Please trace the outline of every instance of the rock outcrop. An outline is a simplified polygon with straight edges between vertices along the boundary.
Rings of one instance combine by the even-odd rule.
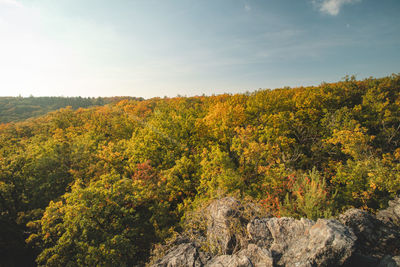
[[[243,208],[240,202],[233,198],[229,197],[212,202],[207,209],[207,219],[208,223],[207,232],[207,239],[213,250],[221,254],[231,254],[239,250],[241,246],[241,240],[238,234],[241,227],[244,221],[241,215]]]
[[[382,210],[377,213],[377,218],[382,221],[388,223],[392,223],[398,226],[400,226],[400,197],[399,197],[394,200],[389,201],[389,207],[386,209]]]
[[[250,220],[246,220],[243,215],[243,207],[240,202],[232,198],[225,198],[212,202],[207,209],[207,230],[203,239],[207,240],[210,252],[202,252],[195,239],[177,245],[171,248],[166,255],[152,266],[163,267],[199,266],[216,267],[257,267],[290,266],[302,267],[321,266],[373,266],[390,267],[400,266],[400,228],[396,224],[400,208],[400,200],[392,201],[387,210],[379,212],[377,216],[358,209],[352,209],[339,216],[338,220],[332,219],[320,219],[316,221],[305,219],[298,220],[291,218],[254,218]]]
[[[202,252],[199,248],[195,243],[190,242],[188,243],[183,243],[178,245],[174,247],[160,260],[152,265],[155,267],[173,267],[184,266],[199,267],[203,266],[211,257],[206,253]]]
[[[237,253],[232,255],[222,255],[214,257],[211,261],[207,263],[206,267],[223,267],[227,266],[238,267],[273,267],[273,258],[271,253],[269,250],[261,248],[253,244],[249,244],[247,248],[248,249],[244,249]]]
[[[249,258],[245,256],[231,255],[221,255],[213,258],[210,262],[205,265],[207,267],[224,267],[228,266],[233,267],[253,267],[253,265]]]
[[[400,256],[394,256],[394,257],[386,255],[381,261],[378,266],[379,267],[396,267],[400,266]]]
[[[280,266],[337,266],[342,264],[352,255],[356,239],[355,235],[336,220],[319,220],[316,222],[306,219],[296,220],[292,218],[271,218],[269,219],[257,219],[250,222],[247,227],[250,238],[250,242],[258,245],[271,251],[275,263]]]
[[[372,214],[358,209],[351,209],[339,216],[339,220],[346,226],[354,232],[357,237],[356,248],[356,252],[360,254],[380,258],[386,255],[395,255],[400,254],[400,228],[389,222],[382,221]]]

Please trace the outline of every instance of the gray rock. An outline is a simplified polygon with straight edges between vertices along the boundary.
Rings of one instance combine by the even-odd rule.
[[[271,250],[273,258],[278,265],[283,266],[320,266],[341,265],[350,257],[353,251],[356,238],[355,235],[336,220],[318,220],[317,223],[306,219],[296,220],[292,218],[272,218],[270,219],[254,220],[249,223],[247,227],[251,243],[253,242],[266,249]]]
[[[398,196],[396,199],[389,201],[389,207],[386,209],[382,210],[377,213],[377,218],[382,221],[386,223],[392,223],[398,226],[400,226],[400,199]]]
[[[204,266],[208,267],[253,267],[253,265],[250,260],[246,256],[230,255],[223,255],[215,257],[209,262]]]
[[[273,259],[270,251],[259,247],[251,243],[247,248],[240,251],[232,255],[222,255],[214,257],[211,261],[206,264],[206,267],[266,267],[273,267]]]
[[[400,256],[391,257],[393,256],[386,255],[379,264],[378,267],[400,267]]]
[[[264,248],[261,248],[254,244],[249,244],[247,248],[247,249],[242,250],[236,254],[240,257],[247,257],[255,267],[272,267],[273,265],[273,260],[272,253],[268,250]]]
[[[307,219],[279,218],[257,218],[247,222],[244,218],[244,209],[240,202],[232,198],[225,198],[212,202],[207,209],[207,234],[198,236],[193,240],[182,239],[160,260],[151,266],[156,267],[181,267],[185,266],[196,267],[206,266],[211,267],[231,266],[236,267],[251,267],[294,266],[298,267],[331,266],[395,267],[400,265],[400,228],[394,224],[397,215],[398,200],[391,202],[389,208],[375,216],[359,209],[352,209],[339,216],[339,221],[335,220],[320,219],[315,222]],[[199,240],[207,242],[216,256],[212,258],[208,253],[201,252],[198,245]]]
[[[152,267],[188,267],[186,266],[195,267],[199,267],[203,266],[208,261],[210,257],[206,254],[200,251],[197,246],[192,243],[184,243],[174,247],[159,261],[152,265]]]
[[[396,255],[400,254],[400,228],[391,223],[379,220],[373,215],[365,211],[357,209],[351,209],[339,216],[339,220],[353,231],[357,237],[356,246],[357,253],[374,257],[381,258],[385,255]]]
[[[287,218],[274,218],[258,220],[254,220],[249,223],[247,227],[248,233],[252,243],[254,242],[260,246],[270,250],[277,254],[282,254],[290,245],[292,241],[297,239],[301,236],[303,236],[307,229],[311,227],[315,223],[310,220],[304,219],[298,220],[291,218]]]
[[[252,243],[256,244],[261,247],[263,247],[269,249],[272,244],[274,240],[268,226],[269,222],[272,219],[260,219],[256,218],[248,223],[247,228],[247,232],[250,239]]]
[[[213,251],[219,254],[232,254],[240,249],[241,246],[238,234],[242,227],[241,223],[241,215],[243,208],[240,202],[231,197],[227,197],[222,199],[214,201],[209,205],[207,217],[208,224],[207,231],[207,239]]]

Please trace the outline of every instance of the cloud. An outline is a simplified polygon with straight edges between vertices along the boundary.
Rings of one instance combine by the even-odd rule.
[[[312,0],[313,5],[321,12],[324,13],[334,16],[338,15],[342,6],[348,4],[352,4],[361,2],[361,0]]]
[[[15,7],[19,7],[19,8],[23,7],[23,5],[15,0],[0,0],[0,5],[10,6]]]
[[[249,4],[245,4],[244,7],[245,10],[249,12],[250,10],[251,12],[251,6]]]

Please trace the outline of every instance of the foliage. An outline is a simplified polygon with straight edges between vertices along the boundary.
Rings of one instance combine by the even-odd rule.
[[[290,193],[287,193],[281,208],[281,215],[283,216],[299,218],[306,217],[315,220],[318,218],[330,218],[333,214],[333,206],[336,193],[335,191],[333,195],[328,194],[330,193],[325,180],[315,168],[313,170],[298,177],[294,182],[290,189]]]
[[[373,210],[384,207],[389,199],[400,193],[400,74],[377,79],[371,78],[360,81],[348,76],[343,81],[312,87],[288,88],[272,90],[261,90],[247,94],[192,97],[156,98],[146,100],[131,98],[0,98],[0,122],[9,122],[0,124],[0,237],[1,265],[34,265],[34,257],[40,265],[131,265],[144,263],[153,244],[167,239],[176,231],[185,227],[179,222],[193,215],[193,211],[204,206],[215,198],[231,195],[241,198],[250,198],[263,206],[264,211],[276,216],[289,216],[315,218],[333,215],[348,207],[354,207]],[[70,106],[21,122],[16,121],[66,106]]]
[[[0,97],[0,123],[4,123],[20,121],[30,118],[37,117],[58,109],[70,106],[74,109],[82,108],[86,108],[94,106],[102,106],[107,104],[121,101],[123,99],[133,99],[142,100],[141,98],[125,97],[100,97],[96,98],[68,97],[35,97],[31,96],[29,97]]]
[[[156,230],[152,223],[156,218],[161,207],[157,204],[156,185],[159,179],[157,174],[149,166],[141,165],[131,179],[121,177],[116,174],[102,175],[98,181],[94,181],[84,188],[78,181],[74,184],[72,192],[64,195],[60,201],[55,202],[51,201],[39,223],[40,227],[39,236],[33,235],[30,240],[41,237],[43,250],[37,259],[39,265],[52,266],[68,266],[72,265],[87,266],[131,266],[139,263],[143,264],[149,251],[152,242],[156,241]]]

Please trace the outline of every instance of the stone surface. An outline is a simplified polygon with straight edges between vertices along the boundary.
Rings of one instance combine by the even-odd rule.
[[[377,213],[377,218],[382,221],[388,223],[392,223],[398,226],[400,226],[400,197],[396,198],[396,199],[389,201],[389,207],[386,209],[382,210]]]
[[[246,256],[230,255],[223,255],[215,257],[209,262],[204,266],[208,267],[253,267],[253,266],[250,260]]]
[[[244,209],[240,202],[232,198],[225,198],[211,203],[207,210],[206,216],[208,224],[207,233],[196,237],[195,240],[184,240],[168,251],[166,255],[152,266],[161,267],[178,267],[182,266],[199,267],[205,266],[212,267],[269,267],[294,266],[298,267],[325,266],[336,266],[391,267],[400,266],[400,228],[393,223],[398,207],[397,200],[391,203],[386,211],[377,216],[358,209],[351,209],[339,216],[339,220],[327,219],[320,219],[315,222],[307,219],[281,218],[255,218],[247,222],[244,218]],[[199,246],[195,246],[200,240],[209,245],[209,251],[214,253],[212,258],[208,253],[200,252]]]
[[[338,266],[343,264],[353,254],[356,238],[354,234],[336,220],[331,220],[319,219],[316,223],[305,232],[303,236],[298,236],[296,240],[292,240],[292,243],[284,253],[280,261],[284,266]]]
[[[400,254],[400,228],[391,223],[382,221],[377,219],[373,214],[357,209],[351,209],[339,216],[339,220],[353,231],[357,237],[356,248],[357,253],[374,257],[381,258],[385,255],[396,255]]]
[[[159,261],[152,265],[154,267],[188,267],[186,266],[195,267],[199,267],[203,266],[209,260],[209,256],[199,250],[197,246],[192,243],[183,243],[185,244],[180,244],[176,246],[169,250],[167,254]]]
[[[292,218],[273,218],[269,219],[257,219],[252,221],[248,224],[247,228],[251,242],[270,250],[274,259],[278,265],[285,266],[320,266],[339,265],[344,263],[351,255],[353,251],[356,238],[354,234],[337,221],[333,220],[318,220],[317,223],[306,219],[296,220]]]
[[[273,259],[270,251],[266,249],[257,246],[251,243],[247,248],[240,251],[235,254],[231,255],[222,255],[214,257],[214,258],[204,266],[211,267],[226,267],[230,266],[235,267],[273,267]]]
[[[269,249],[272,244],[274,240],[272,234],[269,229],[268,225],[271,219],[262,219],[256,218],[248,223],[247,226],[247,232],[251,242],[261,247],[267,248]]]
[[[386,255],[379,264],[378,267],[400,267],[400,256],[391,257],[393,256]]]
[[[212,202],[206,211],[208,211],[207,218],[208,223],[207,232],[207,239],[212,249],[220,254],[232,254],[240,249],[240,239],[238,235],[238,228],[241,228],[241,213],[242,207],[240,202],[233,198],[229,197]]]
[[[242,257],[244,256],[248,258],[250,260],[254,267],[272,267],[273,265],[273,260],[272,253],[268,250],[264,248],[261,248],[254,244],[249,244],[247,248],[238,252],[238,256]]]

